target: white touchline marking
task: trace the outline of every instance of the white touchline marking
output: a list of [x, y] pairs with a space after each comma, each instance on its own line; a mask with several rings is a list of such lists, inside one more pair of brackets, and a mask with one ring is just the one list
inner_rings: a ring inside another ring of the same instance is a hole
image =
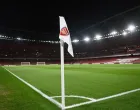
[[97, 99], [97, 101], [100, 101], [113, 98], [116, 97], [117, 97], [128, 94], [135, 92], [140, 91], [140, 88], [136, 89], [124, 92], [114, 95], [109, 96], [102, 98]]
[[140, 91], [140, 88], [139, 88], [137, 89], [136, 89], [124, 92], [117, 94], [109, 96], [102, 98], [97, 99], [92, 101], [82, 102], [84, 103], [75, 104], [68, 106], [65, 107], [65, 109], [68, 109], [81, 106], [84, 105], [85, 105], [97, 102], [109, 99], [117, 97], [128, 94], [135, 92]]
[[[96, 99], [83, 96], [71, 95], [65, 95], [65, 97], [72, 98], [77, 98], [86, 99], [91, 101], [95, 100], [96, 102]], [[50, 98], [60, 98], [62, 96], [53, 96]]]
[[56, 105], [60, 108], [62, 108], [62, 104], [50, 97], [35, 87], [24, 80], [16, 75], [14, 73], [3, 67], [3, 68], [14, 76], [27, 85], [31, 88], [42, 96], [50, 101]]

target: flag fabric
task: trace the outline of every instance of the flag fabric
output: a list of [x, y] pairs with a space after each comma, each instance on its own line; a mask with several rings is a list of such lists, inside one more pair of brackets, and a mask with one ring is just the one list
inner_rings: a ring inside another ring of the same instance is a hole
[[74, 57], [72, 44], [71, 41], [70, 35], [66, 22], [64, 17], [60, 16], [59, 18], [60, 22], [60, 30], [59, 39], [68, 44], [68, 49], [67, 49], [71, 56]]

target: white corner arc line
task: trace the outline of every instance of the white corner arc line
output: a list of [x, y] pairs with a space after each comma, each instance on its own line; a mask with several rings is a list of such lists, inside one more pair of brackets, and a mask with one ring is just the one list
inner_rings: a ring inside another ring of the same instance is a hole
[[3, 68], [14, 76], [28, 86], [38, 93], [43, 97], [47, 99], [56, 105], [60, 108], [62, 108], [62, 107], [61, 103], [60, 103], [47, 95], [35, 87], [24, 80], [16, 75], [14, 73], [3, 67]]
[[65, 109], [68, 109], [78, 107], [80, 106], [89, 104], [101, 101], [113, 98], [121, 96], [135, 92], [140, 91], [140, 88], [136, 89], [124, 92], [117, 94], [109, 96], [102, 98], [96, 99], [95, 101], [93, 100], [94, 101], [89, 101], [77, 104], [69, 105], [71, 106], [66, 106]]
[[[65, 95], [65, 97], [72, 98], [77, 98], [86, 99], [91, 101], [95, 100], [93, 101], [96, 101], [96, 99], [83, 96], [73, 95]], [[50, 98], [60, 98], [62, 96], [53, 96]]]

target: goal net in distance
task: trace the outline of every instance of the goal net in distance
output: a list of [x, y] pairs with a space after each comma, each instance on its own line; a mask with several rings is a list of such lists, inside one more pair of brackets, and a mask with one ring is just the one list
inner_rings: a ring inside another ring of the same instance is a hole
[[21, 62], [21, 65], [30, 65], [30, 62]]
[[37, 62], [37, 65], [45, 65], [45, 62]]

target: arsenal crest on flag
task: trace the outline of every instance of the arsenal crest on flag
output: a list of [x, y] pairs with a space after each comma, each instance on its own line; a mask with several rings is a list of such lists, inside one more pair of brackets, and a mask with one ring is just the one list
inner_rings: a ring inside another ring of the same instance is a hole
[[59, 37], [62, 41], [67, 43], [68, 45], [68, 51], [71, 55], [72, 56], [74, 57], [72, 45], [69, 31], [65, 20], [63, 16], [62, 18], [60, 15], [59, 19], [60, 17], [60, 33]]

